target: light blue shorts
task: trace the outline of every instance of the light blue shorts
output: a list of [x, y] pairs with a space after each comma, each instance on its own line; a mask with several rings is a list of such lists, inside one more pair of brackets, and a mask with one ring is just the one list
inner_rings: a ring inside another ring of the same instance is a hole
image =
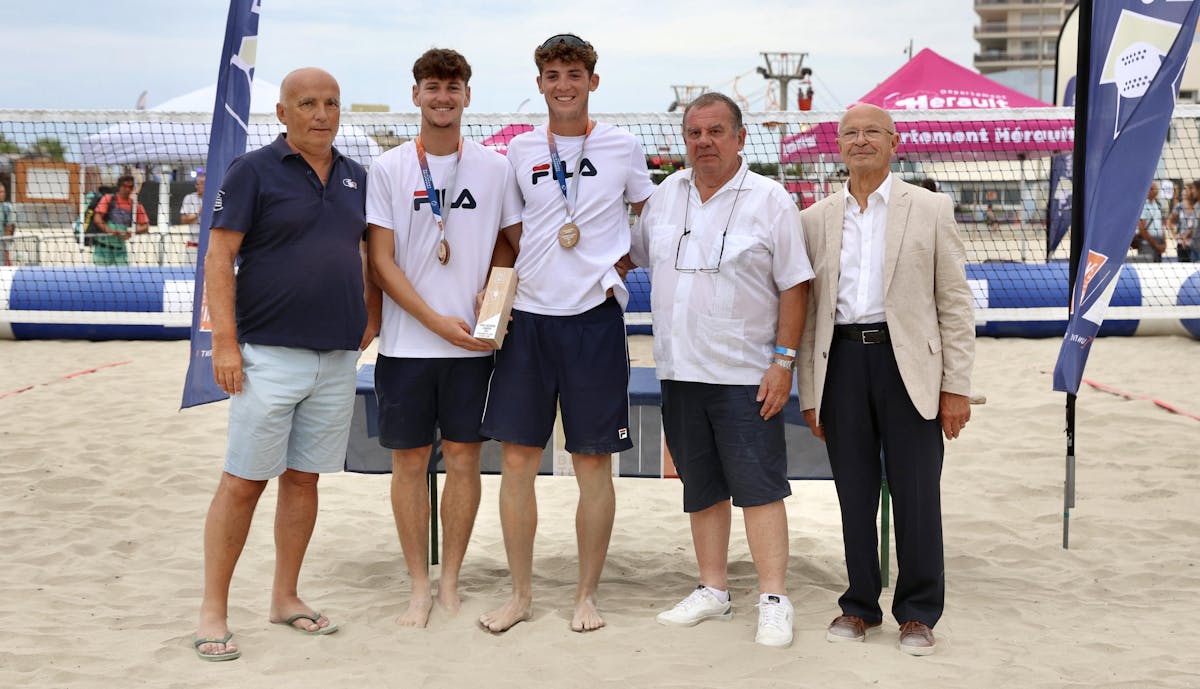
[[356, 390], [356, 363], [360, 352], [345, 350], [323, 351], [245, 343], [241, 345], [243, 361], [243, 390], [232, 397], [229, 412], [227, 452], [224, 471], [247, 480], [265, 480], [279, 476], [287, 469], [313, 473], [337, 472], [343, 469]]

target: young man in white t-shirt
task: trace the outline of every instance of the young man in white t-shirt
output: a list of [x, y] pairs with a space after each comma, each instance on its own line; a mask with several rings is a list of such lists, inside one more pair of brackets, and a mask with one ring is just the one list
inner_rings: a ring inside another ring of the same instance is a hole
[[546, 41], [534, 52], [539, 87], [548, 105], [549, 123], [512, 140], [507, 153], [525, 202], [521, 231], [505, 231], [512, 247], [519, 247], [514, 266], [519, 280], [509, 332], [497, 358], [481, 433], [504, 443], [500, 509], [513, 593], [509, 603], [481, 616], [480, 623], [493, 632], [501, 632], [532, 616], [532, 553], [537, 520], [534, 481], [555, 421], [555, 407], [561, 408], [566, 448], [571, 454], [580, 494], [576, 523], [579, 557], [579, 578], [571, 627], [575, 631], [596, 630], [605, 624], [597, 609], [596, 591], [607, 552], [615, 510], [610, 456], [632, 446], [628, 430], [628, 360], [623, 315], [629, 294], [614, 265], [630, 250], [627, 202], [638, 212], [652, 189], [641, 146], [631, 134], [607, 124], [597, 124], [588, 117], [588, 95], [598, 87], [593, 46], [572, 34], [557, 34]]
[[469, 105], [471, 68], [463, 56], [452, 50], [430, 49], [414, 63], [413, 103], [422, 111], [419, 138], [382, 154], [370, 168], [367, 199], [370, 262], [377, 281], [385, 293], [376, 375], [381, 445], [393, 449], [391, 497], [395, 520], [412, 587], [409, 608], [396, 622], [404, 626], [425, 627], [433, 602], [425, 539], [430, 517], [426, 481], [432, 443], [439, 437], [447, 475], [442, 504], [443, 558], [437, 597], [440, 604], [454, 613], [459, 609], [458, 576], [480, 501], [480, 425], [493, 365], [492, 346], [471, 336], [475, 323], [475, 295], [484, 289], [499, 231], [520, 226], [521, 202], [512, 171], [504, 157], [460, 136], [462, 111]]
[[200, 231], [200, 220], [205, 187], [206, 173], [204, 169], [197, 170], [195, 181], [195, 191], [186, 195], [182, 201], [180, 209], [180, 223], [188, 227], [188, 234], [185, 241], [186, 253], [189, 259], [189, 265], [195, 265], [197, 259]]

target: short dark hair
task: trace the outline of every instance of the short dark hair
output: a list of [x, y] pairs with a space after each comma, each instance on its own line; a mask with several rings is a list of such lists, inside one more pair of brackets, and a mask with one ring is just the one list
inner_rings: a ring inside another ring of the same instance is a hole
[[683, 121], [686, 126], [688, 113], [694, 108], [701, 107], [706, 107], [717, 103], [724, 104], [728, 109], [732, 117], [735, 131], [741, 130], [744, 127], [741, 109], [732, 99], [724, 94], [717, 92], [706, 92], [690, 102], [685, 108], [683, 116]]
[[129, 174], [125, 174], [120, 176], [117, 180], [117, 188], [119, 188], [127, 183], [131, 184], [135, 184], [135, 180], [134, 176]]
[[589, 75], [593, 74], [598, 55], [590, 43], [573, 34], [558, 34], [548, 39], [539, 46], [534, 52], [534, 60], [539, 72], [543, 70], [546, 63], [557, 60], [567, 64], [578, 62], [583, 63]]
[[432, 78], [451, 80], [460, 80], [467, 85], [473, 72], [465, 57], [456, 51], [449, 49], [432, 48], [428, 50], [417, 59], [413, 66], [413, 74], [415, 83], [419, 84], [422, 80]]
[[938, 185], [936, 181], [932, 178], [925, 178], [920, 182], [920, 186], [930, 191], [934, 192], [938, 192]]

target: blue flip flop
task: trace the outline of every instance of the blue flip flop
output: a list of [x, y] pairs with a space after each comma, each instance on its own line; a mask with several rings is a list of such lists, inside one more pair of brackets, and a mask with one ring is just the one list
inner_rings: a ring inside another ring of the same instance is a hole
[[212, 643], [227, 644], [234, 634], [230, 631], [227, 631], [223, 638], [215, 639], [199, 638], [193, 635], [193, 645], [195, 652], [199, 658], [206, 661], [215, 662], [235, 660], [241, 656], [241, 650], [228, 651], [220, 653], [208, 654], [201, 652], [199, 647], [205, 644]]
[[311, 613], [301, 613], [290, 616], [286, 620], [274, 622], [276, 624], [285, 625], [296, 631], [310, 635], [327, 635], [338, 631], [338, 626], [331, 622], [328, 626], [312, 631], [295, 626], [294, 622], [301, 619], [307, 619], [317, 624], [322, 615], [319, 611]]

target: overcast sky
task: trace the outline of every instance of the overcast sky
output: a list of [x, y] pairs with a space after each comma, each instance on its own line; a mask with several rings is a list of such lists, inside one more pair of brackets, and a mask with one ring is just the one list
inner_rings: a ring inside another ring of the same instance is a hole
[[[978, 21], [971, 0], [927, 0], [915, 4], [886, 0], [844, 0], [835, 3], [810, 0], [603, 0], [599, 2], [403, 2], [379, 0], [263, 0], [256, 77], [278, 83], [289, 70], [304, 65], [322, 66], [339, 79], [344, 103], [388, 104], [393, 111], [411, 111], [411, 64], [427, 47], [459, 49], [473, 65], [471, 112], [537, 111], [545, 108], [536, 89], [532, 50], [553, 33], [575, 32], [594, 44], [599, 56], [600, 89], [591, 97], [593, 112], [663, 111], [673, 99], [672, 84], [700, 84], [733, 95], [734, 87], [757, 110], [763, 110], [765, 81], [754, 69], [763, 64], [760, 51], [805, 52], [814, 74], [815, 110], [840, 110], [902, 66], [911, 39], [914, 53], [927, 47], [969, 68], [978, 46], [972, 35]], [[132, 108], [144, 90], [150, 107], [216, 81], [228, 3], [223, 0], [44, 0], [5, 10], [0, 31], [6, 66], [0, 108]]]

